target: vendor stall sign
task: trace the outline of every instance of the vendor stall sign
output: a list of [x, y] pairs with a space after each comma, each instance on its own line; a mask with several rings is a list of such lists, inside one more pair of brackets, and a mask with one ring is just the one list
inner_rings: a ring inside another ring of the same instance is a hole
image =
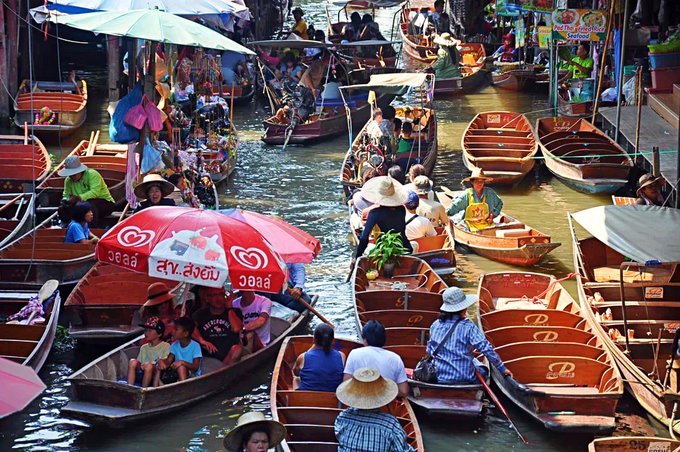
[[545, 49], [549, 47], [549, 43], [551, 36], [552, 31], [552, 27], [546, 26], [537, 26], [538, 43], [540, 48]]
[[515, 35], [515, 41], [516, 41], [515, 45], [518, 47], [522, 47], [525, 45], [526, 35], [526, 27], [523, 20], [519, 18], [519, 20], [514, 21]]
[[555, 9], [554, 0], [516, 0], [520, 5], [522, 11], [545, 12], [551, 12]]
[[518, 5], [513, 2], [513, 0], [497, 0], [496, 5], [496, 16], [515, 17], [519, 17], [520, 9]]
[[606, 17], [604, 11], [596, 10], [566, 9], [561, 9], [553, 11], [552, 16], [553, 25], [552, 28], [552, 38], [556, 40], [597, 41], [605, 40], [606, 31]]

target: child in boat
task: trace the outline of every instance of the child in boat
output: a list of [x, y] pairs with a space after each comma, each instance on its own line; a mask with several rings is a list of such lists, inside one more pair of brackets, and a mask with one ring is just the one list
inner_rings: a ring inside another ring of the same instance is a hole
[[175, 340], [170, 347], [169, 355], [164, 359], [159, 360], [157, 366], [160, 372], [157, 372], [155, 377], [154, 386], [159, 386], [161, 382], [170, 382], [175, 379], [175, 375], [168, 375], [175, 373], [177, 380], [183, 381], [191, 377], [201, 375], [201, 364], [202, 354], [200, 346], [197, 342], [191, 339], [195, 324], [189, 317], [180, 317], [174, 321], [174, 331], [173, 336]]
[[144, 328], [144, 335], [147, 342], [141, 347], [136, 359], [131, 359], [128, 366], [128, 376], [127, 381], [129, 385], [134, 385], [139, 371], [143, 372], [142, 381], [142, 387], [148, 387], [158, 372], [156, 365], [158, 361], [166, 358], [170, 352], [170, 345], [166, 342], [162, 340], [162, 336], [165, 331], [165, 324], [157, 317], [151, 317], [143, 324], [139, 325]]

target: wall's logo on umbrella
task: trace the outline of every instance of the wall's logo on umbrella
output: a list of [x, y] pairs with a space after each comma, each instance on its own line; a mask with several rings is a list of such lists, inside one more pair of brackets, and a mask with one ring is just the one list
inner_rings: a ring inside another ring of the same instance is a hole
[[126, 247], [140, 247], [148, 244], [155, 238], [155, 231], [149, 230], [143, 230], [136, 226], [127, 226], [120, 230], [117, 236], [117, 239], [120, 244]]
[[263, 269], [267, 267], [268, 263], [268, 256], [260, 249], [251, 247], [249, 248], [244, 248], [240, 246], [231, 246], [230, 251], [231, 255], [238, 263], [247, 268], [254, 270]]

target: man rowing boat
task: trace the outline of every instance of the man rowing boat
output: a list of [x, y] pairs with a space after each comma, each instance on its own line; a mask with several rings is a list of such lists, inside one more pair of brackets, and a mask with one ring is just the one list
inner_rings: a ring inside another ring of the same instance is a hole
[[482, 169], [476, 168], [469, 177], [465, 178], [462, 182], [469, 182], [473, 186], [453, 200], [446, 213], [451, 216], [456, 225], [462, 227], [466, 230], [473, 232], [486, 228], [493, 224], [493, 219], [500, 214], [503, 206], [503, 202], [495, 191], [489, 187], [484, 186], [486, 182], [491, 182], [494, 178], [486, 177]]

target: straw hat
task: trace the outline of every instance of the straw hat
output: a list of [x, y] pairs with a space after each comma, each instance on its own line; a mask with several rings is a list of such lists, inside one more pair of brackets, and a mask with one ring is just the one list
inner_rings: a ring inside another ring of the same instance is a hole
[[480, 168], [476, 168], [472, 170], [472, 174], [469, 176], [463, 179], [463, 182], [470, 182], [474, 179], [482, 179], [486, 182], [490, 182], [493, 181], [493, 178], [485, 176], [484, 171]]
[[246, 432], [256, 430], [264, 430], [268, 432], [269, 440], [269, 449], [277, 445], [285, 438], [286, 430], [285, 426], [278, 421], [266, 419], [263, 413], [259, 412], [247, 412], [240, 416], [237, 421], [237, 426], [227, 433], [223, 441], [223, 445], [228, 452], [236, 452], [241, 451], [244, 436]]
[[436, 44], [440, 46], [445, 46], [447, 47], [460, 45], [462, 41], [453, 38], [451, 34], [446, 32], [435, 37], [433, 41], [435, 45]]
[[165, 284], [161, 282], [157, 282], [150, 285], [147, 290], [147, 299], [143, 306], [146, 307], [155, 306], [161, 304], [174, 298], [174, 295], [170, 293], [169, 289]]
[[453, 312], [459, 312], [473, 305], [478, 299], [476, 295], [466, 295], [459, 287], [449, 287], [444, 291], [442, 296], [443, 300], [443, 303], [439, 311], [455, 313]]
[[162, 192], [162, 196], [165, 197], [169, 195], [173, 192], [175, 187], [170, 182], [166, 181], [163, 177], [158, 174], [147, 174], [141, 183], [135, 187], [134, 192], [135, 196], [140, 199], [147, 199], [148, 197], [147, 192], [151, 185], [158, 185]]
[[638, 188], [636, 192], [639, 195], [642, 189], [646, 187], [654, 184], [660, 181], [661, 177], [656, 177], [651, 174], [652, 173], [648, 173], [643, 175], [639, 178], [638, 184]]
[[413, 184], [416, 194], [421, 195], [425, 195], [429, 193], [432, 189], [432, 181], [428, 177], [424, 175], [420, 175], [413, 180]]
[[64, 162], [64, 165], [62, 169], [57, 172], [60, 177], [66, 177], [71, 176], [85, 171], [89, 168], [80, 162], [79, 156], [72, 156], [67, 157]]
[[41, 302], [45, 301], [52, 296], [52, 295], [58, 288], [59, 284], [58, 280], [52, 279], [47, 281], [46, 281], [40, 289], [38, 295]]
[[351, 379], [345, 381], [339, 385], [336, 391], [336, 396], [341, 403], [353, 408], [369, 410], [379, 408], [388, 404], [396, 398], [398, 393], [397, 385], [394, 381], [383, 378], [380, 374], [378, 370], [366, 367], [357, 369], [354, 373]]
[[381, 206], [392, 207], [402, 205], [408, 201], [408, 190], [402, 184], [388, 176], [379, 176], [371, 179], [365, 183], [361, 190], [362, 196], [365, 200], [369, 201]]

